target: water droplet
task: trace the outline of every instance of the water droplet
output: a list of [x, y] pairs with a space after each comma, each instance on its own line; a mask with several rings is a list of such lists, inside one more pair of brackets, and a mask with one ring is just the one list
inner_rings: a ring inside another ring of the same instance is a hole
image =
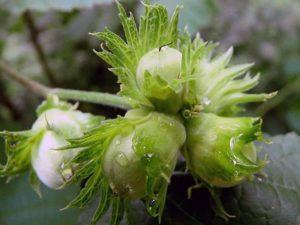
[[206, 96], [202, 98], [202, 104], [205, 105], [209, 105], [211, 102], [211, 100], [207, 97]]
[[65, 165], [65, 163], [63, 161], [60, 166], [61, 169], [64, 169]]
[[233, 150], [234, 150], [235, 143], [236, 141], [235, 137], [232, 137], [230, 140], [230, 149]]
[[117, 155], [116, 160], [117, 161], [119, 165], [124, 166], [126, 166], [128, 164], [128, 160], [124, 154], [122, 153], [121, 153]]
[[169, 125], [169, 126], [173, 127], [171, 126], [174, 126], [174, 122], [170, 122]]
[[115, 143], [116, 145], [120, 145], [121, 141], [119, 140], [118, 139]]
[[260, 177], [257, 177], [257, 179], [260, 183], [261, 182], [264, 180]]
[[146, 154], [145, 153], [145, 157], [151, 159], [152, 158], [154, 154], [150, 153]]
[[233, 164], [236, 165], [237, 164], [236, 160], [232, 160]]
[[156, 200], [155, 199], [151, 199], [149, 202], [149, 206], [151, 207], [155, 206], [156, 202]]

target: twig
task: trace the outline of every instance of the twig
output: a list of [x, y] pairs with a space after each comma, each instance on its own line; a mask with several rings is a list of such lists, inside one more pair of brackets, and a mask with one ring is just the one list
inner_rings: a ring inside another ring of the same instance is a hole
[[300, 79], [299, 79], [294, 82], [288, 84], [284, 87], [278, 92], [278, 95], [259, 106], [255, 112], [256, 115], [261, 116], [265, 115], [266, 113], [275, 107], [280, 104], [287, 99], [287, 97], [294, 93], [300, 93]]
[[[19, 110], [14, 103], [4, 91], [1, 91], [0, 94], [0, 104], [3, 104], [10, 112], [14, 120], [19, 120], [21, 116], [21, 114]], [[3, 85], [0, 85], [0, 88], [2, 88], [1, 86]]]
[[4, 71], [6, 75], [18, 82], [20, 84], [26, 87], [35, 94], [40, 96], [43, 97], [47, 97], [49, 93], [50, 89], [47, 87], [35, 81], [31, 80], [27, 78], [11, 67], [5, 62], [4, 61], [0, 59], [0, 69]]
[[30, 12], [30, 11], [27, 10], [24, 14], [23, 17], [26, 24], [28, 28], [30, 34], [30, 38], [34, 48], [39, 62], [42, 68], [50, 83], [57, 86], [58, 84], [57, 79], [56, 81], [55, 76], [49, 65], [47, 60], [43, 49], [38, 39], [39, 39], [39, 31], [37, 28], [33, 18]]
[[57, 95], [60, 99], [70, 100], [81, 101], [99, 104], [116, 107], [124, 109], [128, 109], [132, 108], [130, 102], [125, 98], [112, 94], [97, 92], [82, 91], [76, 90], [72, 90], [56, 88], [50, 88], [35, 81], [29, 79], [21, 74], [15, 70], [2, 60], [0, 58], [0, 70], [3, 70], [5, 75], [6, 75], [19, 83], [35, 94], [45, 98], [50, 95]]

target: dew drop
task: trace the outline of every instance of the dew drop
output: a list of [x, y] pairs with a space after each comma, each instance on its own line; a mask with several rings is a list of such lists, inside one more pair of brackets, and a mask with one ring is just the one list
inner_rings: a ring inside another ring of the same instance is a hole
[[121, 142], [119, 141], [121, 140], [117, 140], [115, 143], [116, 145], [120, 145]]
[[233, 151], [235, 144], [236, 140], [235, 137], [232, 137], [230, 140], [230, 149]]
[[121, 153], [117, 155], [116, 160], [118, 164], [122, 166], [126, 166], [128, 164], [128, 160], [124, 154], [122, 153]]
[[206, 96], [202, 98], [202, 104], [205, 105], [209, 105], [211, 102], [211, 100], [207, 97]]
[[144, 157], [151, 159], [152, 158], [154, 154], [149, 153], [144, 155], [146, 156]]
[[155, 206], [156, 202], [156, 201], [157, 200], [153, 199], [149, 201], [149, 206], [151, 207]]
[[257, 177], [257, 179], [260, 183], [261, 182], [264, 180], [260, 177]]

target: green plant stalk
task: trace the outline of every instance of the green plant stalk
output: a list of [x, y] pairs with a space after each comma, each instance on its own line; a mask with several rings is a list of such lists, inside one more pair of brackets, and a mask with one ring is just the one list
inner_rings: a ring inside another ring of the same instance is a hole
[[17, 71], [4, 61], [0, 59], [0, 68], [4, 73], [2, 74], [14, 80], [25, 87], [30, 91], [35, 94], [44, 98], [50, 95], [56, 95], [60, 98], [66, 100], [71, 100], [87, 102], [104, 105], [116, 107], [124, 109], [128, 109], [132, 108], [129, 102], [126, 98], [112, 94], [97, 92], [82, 91], [57, 88], [51, 88], [30, 79]]
[[132, 108], [129, 102], [123, 97], [117, 95], [105, 93], [75, 90], [64, 89], [58, 88], [53, 88], [55, 89], [50, 89], [49, 94], [56, 95], [61, 99], [66, 100], [71, 100], [87, 102], [104, 105], [116, 107], [123, 109], [128, 109]]

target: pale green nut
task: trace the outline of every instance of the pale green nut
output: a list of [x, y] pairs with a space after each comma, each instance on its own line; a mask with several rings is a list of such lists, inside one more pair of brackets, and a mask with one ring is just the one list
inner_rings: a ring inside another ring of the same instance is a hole
[[277, 92], [269, 93], [270, 94], [262, 93], [256, 94], [247, 92], [255, 87], [259, 82], [260, 75], [258, 74], [251, 76], [249, 70], [254, 64], [251, 63], [236, 65], [229, 64], [233, 54], [233, 48], [231, 47], [226, 52], [211, 58], [212, 51], [208, 51], [204, 56], [200, 58], [195, 69], [195, 83], [194, 90], [198, 100], [198, 102], [203, 108], [203, 112], [212, 113], [223, 116], [232, 116], [241, 111], [242, 109], [240, 105], [253, 102], [263, 102], [275, 96]]
[[[137, 125], [129, 131], [115, 137], [111, 142], [103, 157], [103, 170], [105, 175], [108, 180], [113, 192], [121, 196], [130, 198], [131, 199], [138, 199], [145, 196], [147, 175], [146, 167], [144, 159], [147, 158], [156, 157], [165, 165], [170, 167], [170, 171], [172, 171], [176, 163], [179, 150], [182, 146], [185, 140], [185, 129], [178, 119], [161, 113], [144, 111], [144, 110], [139, 109], [130, 111], [126, 114], [126, 118], [138, 118], [147, 117], [144, 122]], [[159, 168], [149, 168], [152, 170], [161, 169]]]
[[165, 46], [160, 48], [156, 48], [145, 54], [139, 61], [136, 73], [136, 78], [138, 85], [142, 92], [150, 101], [154, 105], [156, 110], [167, 112], [177, 112], [182, 105], [182, 90], [174, 90], [172, 86], [176, 80], [180, 78], [181, 70], [181, 64], [182, 56], [181, 52], [173, 48], [167, 47], [169, 46]]
[[60, 136], [56, 133], [52, 131], [46, 131], [43, 136], [38, 145], [33, 148], [32, 155], [32, 159], [31, 163], [34, 170], [40, 181], [48, 187], [54, 189], [59, 189], [63, 185], [65, 181], [69, 180], [73, 174], [72, 168], [67, 167], [67, 163], [76, 155], [78, 151], [71, 150], [67, 151], [55, 151], [55, 149], [66, 146], [68, 143], [64, 138]]
[[83, 132], [86, 128], [85, 124], [89, 124], [89, 120], [92, 118], [91, 114], [83, 113], [79, 111], [71, 110], [63, 110], [54, 108], [47, 110], [41, 114], [32, 127], [32, 132], [39, 132], [45, 130], [39, 142], [34, 145], [31, 152], [31, 160], [32, 166], [40, 181], [50, 188], [54, 189], [58, 189], [67, 181], [72, 177], [75, 165], [70, 165], [69, 162], [79, 153], [80, 149], [56, 150], [69, 144], [65, 139], [72, 138], [78, 138], [84, 136]]
[[144, 82], [144, 75], [147, 70], [153, 77], [158, 76], [167, 82], [170, 83], [180, 75], [181, 69], [181, 62], [182, 56], [181, 52], [173, 48], [167, 47], [169, 46], [165, 46], [161, 48], [156, 48], [149, 52], [144, 55], [140, 60], [137, 69], [136, 78], [139, 86], [142, 87]]
[[260, 170], [265, 164], [265, 162], [258, 159], [256, 149], [253, 141], [261, 139], [261, 120], [257, 118], [245, 117], [228, 118], [224, 117], [220, 117], [210, 113], [201, 113], [197, 116], [193, 117], [188, 120], [186, 125], [187, 129], [187, 149], [185, 153], [189, 167], [193, 174], [194, 174], [212, 186], [223, 187], [230, 187], [240, 183]]
[[146, 174], [140, 159], [134, 151], [132, 144], [133, 134], [122, 136], [121, 134], [114, 138], [106, 152], [103, 159], [103, 168], [106, 175], [109, 181], [110, 186], [114, 193], [121, 196], [125, 196], [129, 197], [133, 199], [137, 199], [142, 196], [143, 196], [145, 188], [146, 180]]

